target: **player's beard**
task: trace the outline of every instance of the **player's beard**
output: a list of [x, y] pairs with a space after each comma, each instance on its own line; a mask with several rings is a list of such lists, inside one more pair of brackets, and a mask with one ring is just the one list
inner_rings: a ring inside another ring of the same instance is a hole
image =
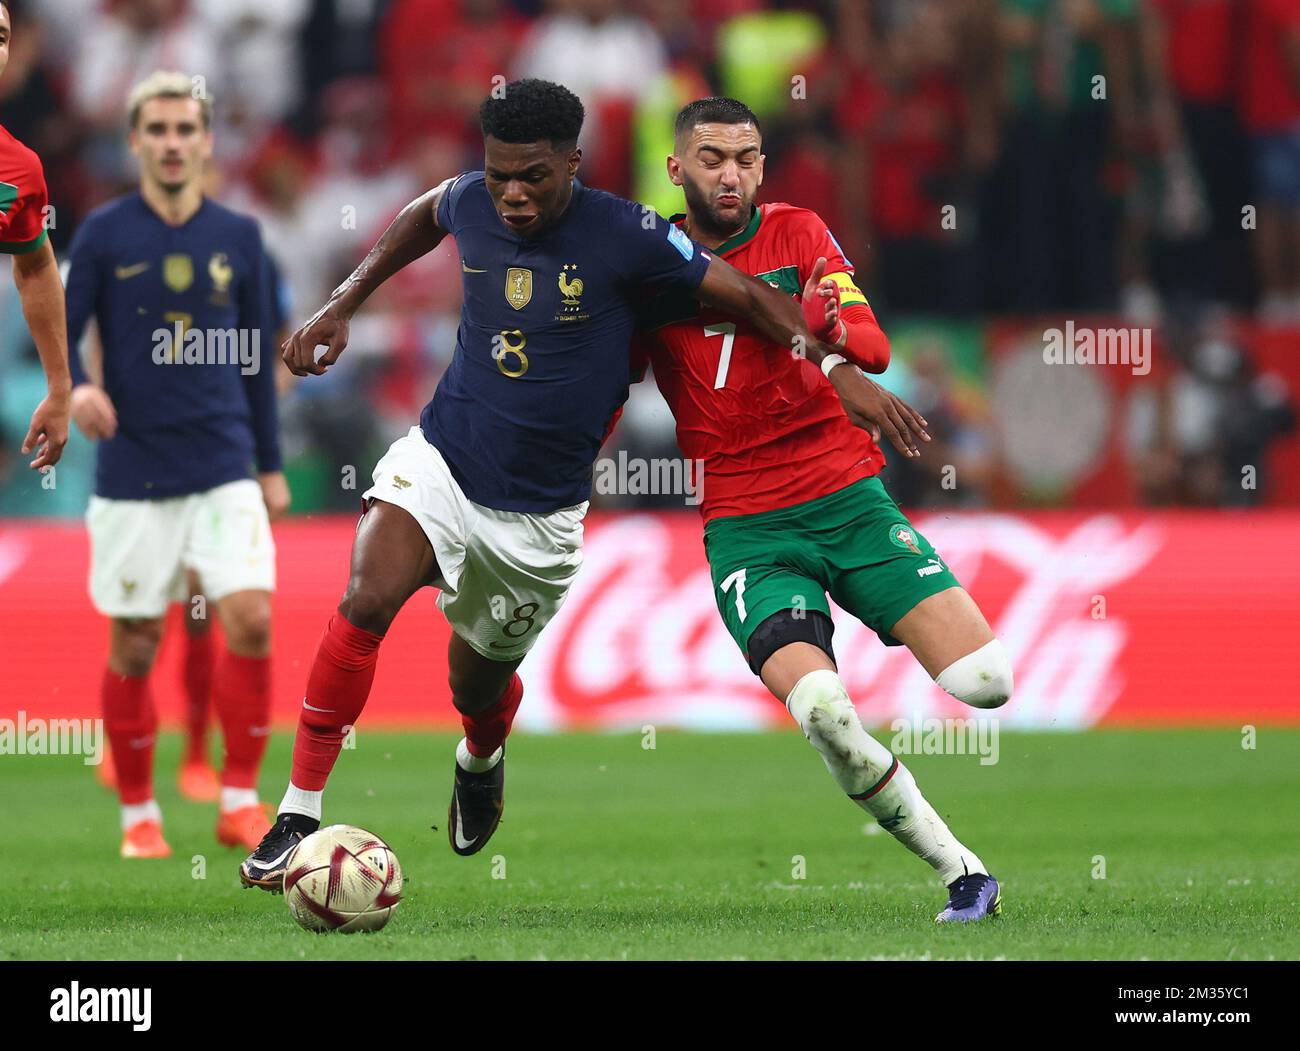
[[193, 180], [193, 171], [190, 165], [183, 161], [175, 172], [168, 172], [162, 162], [158, 163], [153, 173], [153, 179], [157, 186], [166, 193], [172, 196], [182, 193], [190, 184]]
[[682, 188], [689, 212], [693, 218], [693, 234], [697, 239], [702, 235], [726, 239], [741, 231], [748, 223], [752, 212], [753, 200], [746, 198], [742, 190], [735, 191], [743, 200], [737, 208], [729, 209], [725, 215], [716, 207], [710, 195], [682, 172]]

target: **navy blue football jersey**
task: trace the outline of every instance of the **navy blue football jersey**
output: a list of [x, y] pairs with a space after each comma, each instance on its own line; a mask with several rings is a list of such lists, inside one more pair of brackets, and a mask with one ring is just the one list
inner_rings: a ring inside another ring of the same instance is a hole
[[103, 348], [104, 387], [117, 412], [117, 433], [97, 447], [96, 494], [110, 499], [162, 499], [205, 491], [226, 483], [281, 468], [274, 375], [280, 365], [275, 336], [279, 318], [272, 275], [256, 222], [207, 199], [183, 226], [169, 226], [136, 192], [98, 208], [79, 226], [70, 248], [66, 287], [70, 364], [75, 384], [88, 381], [76, 350], [89, 318], [96, 318]]
[[634, 330], [636, 293], [647, 286], [696, 291], [712, 257], [672, 223], [634, 203], [575, 181], [571, 200], [559, 220], [538, 238], [524, 238], [511, 231], [497, 214], [480, 171], [462, 174], [442, 197], [437, 214], [438, 225], [454, 237], [461, 261], [464, 297], [455, 353], [420, 421], [425, 438], [441, 452], [458, 484], [472, 501], [502, 511], [547, 512], [581, 503], [590, 496], [592, 467], [612, 417], [627, 398], [630, 367], [629, 342]]

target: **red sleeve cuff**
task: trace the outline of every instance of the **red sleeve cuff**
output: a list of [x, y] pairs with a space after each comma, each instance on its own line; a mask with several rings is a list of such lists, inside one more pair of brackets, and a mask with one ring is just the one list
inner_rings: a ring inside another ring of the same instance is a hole
[[838, 351], [846, 358], [865, 371], [875, 374], [883, 373], [889, 364], [890, 350], [888, 338], [878, 324], [870, 307], [863, 304], [854, 304], [842, 309], [840, 316], [845, 331]]

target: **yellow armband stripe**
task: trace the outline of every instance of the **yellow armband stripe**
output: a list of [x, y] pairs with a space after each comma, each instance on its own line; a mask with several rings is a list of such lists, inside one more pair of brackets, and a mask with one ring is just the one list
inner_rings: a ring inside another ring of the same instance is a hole
[[856, 304], [869, 305], [865, 296], [859, 288], [854, 284], [854, 276], [844, 271], [827, 275], [828, 279], [834, 282], [840, 289], [840, 303], [842, 307]]

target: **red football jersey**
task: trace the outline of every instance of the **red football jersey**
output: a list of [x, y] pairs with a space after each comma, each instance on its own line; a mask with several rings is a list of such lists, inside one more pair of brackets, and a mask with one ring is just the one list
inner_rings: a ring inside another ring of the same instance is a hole
[[[675, 417], [678, 445], [686, 458], [704, 462], [701, 510], [705, 519], [776, 510], [820, 497], [879, 472], [886, 461], [870, 434], [851, 425], [834, 391], [818, 365], [766, 340], [754, 329], [683, 295], [662, 295], [647, 305], [634, 347], [633, 374], [642, 369], [648, 355], [659, 388]], [[819, 256], [828, 259], [827, 275], [840, 274], [841, 304], [867, 304], [852, 282], [853, 269], [824, 223], [814, 212], [782, 203], [760, 205], [747, 228], [713, 251], [732, 265], [798, 297]]]
[[48, 200], [42, 165], [35, 153], [12, 136], [0, 125], [0, 253], [19, 254], [35, 250], [43, 244], [47, 236], [45, 221]]

